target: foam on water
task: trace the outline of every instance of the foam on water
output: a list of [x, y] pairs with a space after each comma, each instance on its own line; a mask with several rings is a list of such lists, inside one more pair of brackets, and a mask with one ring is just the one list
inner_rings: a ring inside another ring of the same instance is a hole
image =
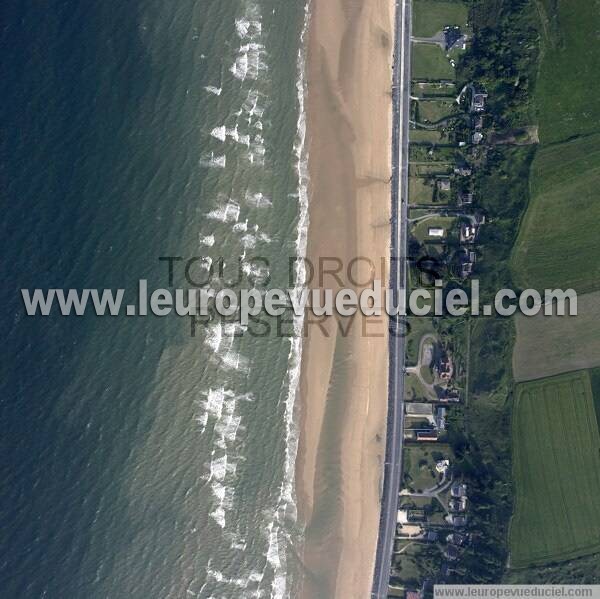
[[225, 125], [214, 128], [211, 132], [211, 136], [215, 137], [217, 139], [223, 142], [226, 140], [226, 128]]
[[[271, 185], [261, 188], [260, 182], [267, 171], [256, 168], [266, 165], [266, 139], [270, 140], [270, 80], [260, 76], [268, 72], [268, 54], [263, 33], [260, 7], [255, 2], [246, 4], [243, 15], [235, 20], [235, 30], [241, 42], [230, 70], [246, 98], [235, 108], [204, 130], [225, 146], [230, 165], [240, 166], [259, 178], [250, 180], [240, 189], [239, 180], [217, 199], [213, 209], [206, 213], [206, 230], [199, 234], [199, 246], [215, 246], [215, 236], [209, 226], [224, 234], [220, 239], [236, 244], [243, 258], [260, 244], [272, 243], [270, 221], [263, 222], [256, 210], [268, 211], [277, 203], [283, 200]], [[205, 466], [205, 476], [213, 499], [209, 515], [221, 530], [222, 537], [234, 551], [246, 552], [250, 542], [240, 530], [232, 515], [237, 508], [236, 489], [246, 468], [237, 473], [237, 464], [243, 459], [246, 427], [244, 403], [254, 398], [240, 393], [242, 382], [250, 377], [253, 361], [241, 351], [246, 346], [236, 342], [236, 335], [243, 332], [234, 325], [215, 322], [206, 328], [204, 340], [220, 384], [211, 386], [200, 403], [201, 413], [195, 418], [212, 447], [211, 460]], [[246, 569], [249, 564], [240, 555], [240, 568], [236, 573], [218, 564], [224, 571], [208, 565], [205, 597], [266, 597], [284, 599], [289, 593], [286, 552], [296, 520], [294, 476], [298, 439], [295, 421], [295, 401], [300, 374], [301, 334], [289, 340], [287, 379], [280, 399], [284, 421], [283, 479], [274, 490], [272, 504], [262, 518], [262, 527], [265, 531], [262, 570]], [[299, 111], [294, 149], [298, 179], [298, 191], [286, 197], [298, 204], [295, 254], [305, 257], [308, 220], [308, 202], [305, 142], [306, 131], [304, 110], [305, 78], [305, 60], [302, 48], [297, 55], [298, 79], [296, 85]], [[270, 269], [251, 259], [241, 259], [241, 270], [247, 277], [266, 278]], [[226, 168], [226, 156], [212, 152], [203, 157], [201, 165]], [[306, 274], [300, 261], [296, 266], [296, 288], [304, 287]], [[301, 42], [305, 42], [309, 13], [307, 6]], [[303, 321], [297, 318], [293, 324], [296, 331], [301, 333]], [[222, 88], [207, 86], [205, 91], [219, 95]], [[232, 235], [220, 230], [222, 225], [229, 225]], [[244, 165], [239, 158], [246, 160], [252, 166]]]
[[[285, 402], [285, 414], [286, 434], [284, 475], [280, 490], [279, 503], [274, 519], [268, 526], [269, 542], [267, 553], [267, 561], [273, 571], [274, 576], [271, 591], [271, 599], [285, 599], [287, 590], [285, 556], [280, 554], [278, 533], [288, 518], [294, 523], [297, 518], [297, 507], [295, 501], [295, 466], [298, 444], [298, 432], [295, 420], [295, 405], [300, 377], [303, 317], [298, 315], [294, 319], [295, 336], [290, 338], [288, 386]], [[305, 55], [305, 42], [310, 16], [310, 4], [306, 3], [305, 18], [297, 61], [298, 74], [297, 91], [299, 113], [297, 125], [297, 136], [294, 148], [297, 159], [299, 217], [297, 225], [296, 252], [298, 257], [306, 257], [308, 223], [308, 158], [305, 145], [306, 131], [305, 98], [306, 94]], [[304, 260], [296, 260], [296, 290], [304, 288], [306, 278]]]
[[199, 234], [199, 245], [201, 246], [212, 247], [215, 243], [215, 237], [213, 234], [205, 235]]
[[226, 204], [222, 204], [217, 208], [206, 215], [208, 219], [229, 223], [237, 222], [240, 214], [240, 205], [236, 202], [230, 199]]
[[272, 202], [270, 198], [266, 197], [263, 193], [259, 192], [255, 193], [251, 193], [247, 191], [245, 198], [245, 202], [248, 206], [256, 208], [272, 207]]
[[236, 223], [232, 228], [232, 231], [237, 232], [246, 232], [248, 229], [248, 220], [246, 219], [245, 221]]
[[220, 96], [222, 92], [222, 88], [218, 88], [214, 86], [205, 86], [204, 89], [208, 92], [214, 95], [219, 96]]
[[210, 152], [210, 154], [205, 154], [199, 161], [199, 165], [204, 167], [213, 168], [220, 168], [222, 169], [226, 167], [226, 155], [217, 156], [214, 152]]

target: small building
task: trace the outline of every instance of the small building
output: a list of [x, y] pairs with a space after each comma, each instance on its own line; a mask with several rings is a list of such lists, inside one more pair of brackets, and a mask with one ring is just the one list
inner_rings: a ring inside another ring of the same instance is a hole
[[467, 534], [463, 534], [456, 532], [454, 532], [448, 535], [447, 535], [446, 539], [447, 543], [452, 544], [458, 546], [466, 546], [469, 542], [469, 537]]
[[466, 43], [468, 39], [467, 35], [463, 34], [459, 26], [446, 26], [443, 31], [444, 35], [445, 47], [446, 52], [457, 49], [466, 49]]
[[458, 195], [458, 204], [459, 206], [472, 204], [473, 200], [473, 193], [469, 192], [460, 192]]
[[443, 474], [447, 471], [450, 465], [450, 461], [448, 459], [444, 459], [437, 462], [436, 463], [435, 468], [438, 473]]
[[446, 428], [446, 413], [447, 411], [445, 407], [438, 407], [436, 410], [435, 420], [436, 428], [440, 431], [444, 431]]
[[471, 107], [471, 112], [476, 113], [480, 113], [485, 111], [486, 101], [488, 97], [488, 93], [479, 92], [475, 92], [472, 94]]
[[443, 178], [438, 180], [437, 185], [438, 185], [438, 189], [443, 192], [449, 192], [451, 189], [451, 184], [450, 179], [446, 178]]
[[477, 227], [471, 224], [462, 223], [460, 230], [460, 241], [463, 243], [471, 243], [475, 241], [478, 229]]
[[440, 378], [444, 381], [448, 381], [451, 380], [454, 373], [453, 363], [449, 355], [446, 352], [441, 358], [436, 366], [436, 369]]
[[457, 499], [450, 499], [448, 503], [450, 510], [454, 512], [465, 512], [467, 508], [467, 497], [462, 497]]
[[461, 270], [461, 277], [464, 279], [472, 274], [474, 265], [476, 261], [476, 252], [472, 251], [465, 250], [462, 257]]
[[424, 509], [407, 509], [407, 521], [410, 523], [423, 523], [427, 521], [427, 518]]
[[456, 561], [459, 557], [459, 550], [456, 546], [452, 545], [447, 545], [444, 551], [444, 557], [450, 561]]
[[467, 516], [465, 515], [451, 515], [451, 522], [453, 526], [458, 528], [466, 526], [467, 522]]
[[451, 488], [451, 497], [455, 498], [467, 497], [467, 485], [464, 483], [454, 483]]
[[405, 595], [405, 599], [421, 599], [421, 595], [418, 591], [408, 590], [407, 590]]
[[472, 170], [470, 167], [466, 166], [460, 166], [454, 168], [454, 174], [461, 176], [469, 176], [472, 174]]
[[473, 271], [473, 263], [469, 262], [463, 262], [461, 266], [461, 279], [465, 279], [471, 275]]
[[483, 140], [484, 136], [483, 135], [480, 131], [477, 131], [473, 134], [472, 139], [472, 143], [475, 145], [479, 145]]
[[433, 237], [439, 238], [443, 238], [445, 235], [445, 229], [440, 227], [429, 227], [428, 230], [428, 236]]
[[439, 438], [438, 432], [433, 429], [428, 430], [420, 430], [416, 432], [417, 441], [422, 442], [437, 442]]
[[441, 402], [448, 403], [452, 402], [455, 403], [460, 402], [460, 394], [459, 390], [455, 389], [443, 389], [439, 395], [438, 400]]

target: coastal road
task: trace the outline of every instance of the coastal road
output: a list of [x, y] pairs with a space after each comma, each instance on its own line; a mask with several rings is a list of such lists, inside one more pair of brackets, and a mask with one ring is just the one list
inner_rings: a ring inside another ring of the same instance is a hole
[[[407, 263], [408, 175], [408, 137], [410, 110], [412, 9], [411, 0], [396, 0], [393, 83], [392, 168], [391, 200], [392, 204], [391, 261], [390, 288], [406, 299]], [[402, 470], [404, 414], [405, 324], [403, 317], [391, 318], [390, 324], [388, 412], [385, 460], [379, 533], [371, 599], [383, 599], [387, 598], [393, 546], [396, 528], [399, 494]]]

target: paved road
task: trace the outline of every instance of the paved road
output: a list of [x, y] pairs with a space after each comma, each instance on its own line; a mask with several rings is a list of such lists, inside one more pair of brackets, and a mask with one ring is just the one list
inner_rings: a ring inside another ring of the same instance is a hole
[[[390, 288], [401, 291], [405, 298], [407, 274], [406, 269], [408, 198], [408, 134], [410, 110], [410, 96], [411, 78], [410, 74], [412, 6], [410, 0], [396, 0], [396, 11], [393, 88], [392, 185], [392, 212], [391, 267]], [[385, 599], [387, 595], [397, 517], [399, 490], [401, 480], [404, 418], [404, 387], [405, 343], [403, 319], [392, 319], [390, 327], [389, 376], [389, 399], [386, 448], [379, 535], [371, 598], [376, 599]]]

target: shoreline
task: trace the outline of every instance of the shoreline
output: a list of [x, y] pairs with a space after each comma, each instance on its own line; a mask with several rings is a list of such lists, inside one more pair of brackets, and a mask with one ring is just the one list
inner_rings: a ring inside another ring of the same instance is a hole
[[[308, 325], [308, 335], [303, 341], [299, 388], [300, 434], [296, 465], [296, 489], [299, 517], [304, 529], [302, 598], [366, 597], [370, 594], [379, 524], [380, 489], [385, 449], [388, 378], [388, 352], [387, 319], [380, 317], [361, 318], [361, 323], [332, 317], [323, 326]], [[391, 96], [394, 3], [390, 0], [366, 0], [362, 4], [347, 0], [312, 0], [306, 47], [306, 148], [309, 176], [309, 223], [306, 256], [314, 262], [325, 256], [340, 258], [345, 265], [361, 255], [377, 264], [389, 264], [391, 144], [392, 101]], [[357, 280], [386, 276], [363, 265], [356, 268]], [[340, 288], [339, 280], [314, 281], [308, 288]], [[344, 286], [362, 289], [346, 280]]]

